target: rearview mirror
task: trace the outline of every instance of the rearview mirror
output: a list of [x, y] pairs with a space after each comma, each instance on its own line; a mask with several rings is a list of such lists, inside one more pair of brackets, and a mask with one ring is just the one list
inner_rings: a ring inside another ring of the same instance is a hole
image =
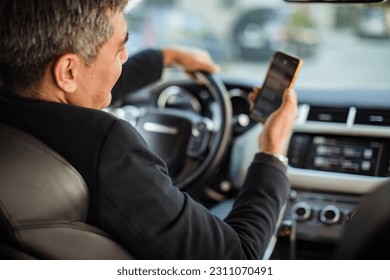
[[387, 0], [283, 0], [286, 2], [295, 2], [306, 3], [304, 2], [310, 3], [314, 2], [329, 3], [375, 3], [384, 2]]

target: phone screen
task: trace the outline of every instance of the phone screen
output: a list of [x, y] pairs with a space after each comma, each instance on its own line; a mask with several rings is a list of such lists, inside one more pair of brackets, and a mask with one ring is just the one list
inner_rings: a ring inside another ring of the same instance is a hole
[[284, 90], [292, 86], [295, 80], [302, 63], [301, 59], [282, 52], [276, 52], [273, 57], [270, 64], [267, 75], [255, 103], [251, 116], [255, 120], [264, 123], [270, 114], [276, 110], [281, 104]]

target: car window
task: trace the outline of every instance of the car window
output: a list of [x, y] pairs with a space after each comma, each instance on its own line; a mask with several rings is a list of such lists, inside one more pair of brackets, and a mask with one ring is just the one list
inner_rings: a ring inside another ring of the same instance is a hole
[[[302, 57], [305, 62], [296, 83], [297, 87], [323, 87], [336, 88], [345, 87], [390, 89], [390, 80], [388, 76], [390, 68], [390, 4], [354, 5], [340, 5], [314, 4], [307, 5], [287, 3], [280, 0], [240, 0], [196, 0], [143, 0], [126, 15], [130, 34], [130, 39], [127, 46], [130, 54], [146, 47], [160, 47], [177, 44], [198, 47], [208, 50], [214, 59], [222, 68], [221, 75], [226, 77], [243, 78], [261, 82], [265, 75], [271, 55], [277, 50], [283, 50]], [[179, 75], [178, 71], [165, 74], [169, 77]]]

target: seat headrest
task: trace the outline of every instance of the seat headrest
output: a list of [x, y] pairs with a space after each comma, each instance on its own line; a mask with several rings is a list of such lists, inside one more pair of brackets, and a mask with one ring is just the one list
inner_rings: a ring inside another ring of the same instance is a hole
[[35, 222], [56, 221], [63, 222], [86, 221], [88, 206], [88, 191], [85, 182], [78, 172], [68, 163], [39, 140], [21, 131], [6, 125], [0, 124], [0, 153], [1, 157], [0, 164], [0, 215], [2, 220], [9, 221], [12, 228], [31, 225]]

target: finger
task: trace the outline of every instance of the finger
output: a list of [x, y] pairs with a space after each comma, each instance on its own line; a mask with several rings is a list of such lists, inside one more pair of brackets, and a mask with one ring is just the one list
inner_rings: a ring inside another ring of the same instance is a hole
[[[261, 88], [257, 86], [256, 85], [253, 89], [253, 91], [248, 94], [248, 98], [250, 102], [254, 103], [258, 96], [260, 92]], [[251, 104], [252, 106], [254, 105], [252, 104]]]
[[278, 114], [282, 114], [286, 117], [293, 120], [296, 116], [297, 112], [297, 96], [294, 90], [292, 89], [287, 89], [284, 91], [282, 103], [280, 107], [275, 113]]
[[220, 72], [220, 67], [214, 63], [214, 62], [211, 57], [207, 52], [203, 51], [196, 50], [187, 53], [186, 59], [182, 61], [182, 65], [184, 69], [191, 71], [204, 71], [210, 73]]
[[262, 87], [256, 86], [254, 86], [253, 91], [258, 94], [260, 92], [261, 88]]
[[296, 93], [293, 89], [289, 88], [288, 88], [284, 91], [282, 105], [280, 106], [287, 107], [296, 107], [297, 105], [297, 97]]
[[185, 75], [189, 78], [191, 79], [195, 79], [196, 77], [193, 71], [185, 70], [184, 71]]
[[217, 65], [211, 62], [209, 63], [202, 63], [198, 64], [198, 66], [196, 70], [201, 70], [210, 73], [216, 73], [220, 72], [220, 66]]
[[248, 95], [249, 100], [252, 102], [254, 102], [256, 98], [256, 94], [254, 92], [250, 92]]

